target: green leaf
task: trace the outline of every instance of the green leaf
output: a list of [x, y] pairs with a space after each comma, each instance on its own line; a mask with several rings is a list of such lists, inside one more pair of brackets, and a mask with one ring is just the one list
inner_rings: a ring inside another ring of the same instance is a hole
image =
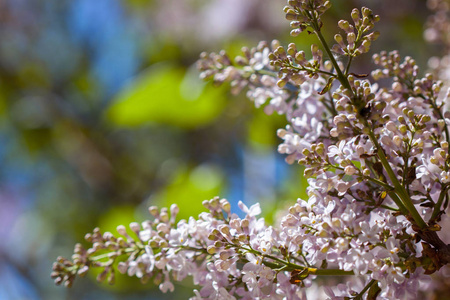
[[277, 129], [284, 126], [285, 121], [285, 117], [279, 115], [275, 113], [270, 116], [264, 113], [263, 109], [259, 108], [253, 110], [252, 117], [247, 124], [248, 140], [253, 143], [258, 143], [256, 144], [275, 146], [279, 141], [279, 140], [276, 134]]
[[206, 85], [197, 77], [197, 73], [193, 70], [187, 72], [183, 69], [169, 64], [157, 64], [145, 71], [135, 80], [118, 94], [114, 102], [107, 111], [106, 115], [107, 119], [117, 126], [126, 127], [135, 127], [153, 123], [169, 125], [190, 129], [206, 125], [214, 120], [223, 110], [225, 103], [225, 96], [224, 89], [215, 88], [210, 85]]
[[335, 77], [330, 77], [327, 82], [326, 86], [323, 88], [321, 92], [318, 93], [321, 95], [323, 95], [329, 91], [331, 87], [333, 82], [335, 79]]

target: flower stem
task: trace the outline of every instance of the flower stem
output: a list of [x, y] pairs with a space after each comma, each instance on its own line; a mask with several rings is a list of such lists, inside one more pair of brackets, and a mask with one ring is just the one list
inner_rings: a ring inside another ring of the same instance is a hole
[[316, 34], [319, 39], [329, 58], [335, 69], [337, 74], [336, 74], [338, 79], [344, 87], [351, 91], [352, 91], [352, 89], [346, 77], [342, 71], [341, 70], [328, 45], [321, 32], [320, 27], [318, 23], [317, 19], [313, 14], [313, 22], [311, 24]]
[[[286, 261], [277, 257], [273, 256], [269, 254], [263, 254], [255, 249], [241, 247], [243, 249], [256, 255], [273, 260], [281, 264], [282, 266], [277, 265], [272, 262], [267, 261], [263, 261], [263, 264], [269, 267], [273, 267], [280, 268], [280, 267], [288, 271], [298, 270], [307, 271], [305, 273], [320, 276], [349, 276], [354, 275], [354, 271], [346, 271], [338, 269], [322, 269], [307, 267]], [[233, 244], [234, 247], [239, 247], [238, 245]]]
[[369, 288], [377, 282], [376, 280], [372, 279], [363, 289], [355, 298], [352, 299], [357, 300], [362, 300], [363, 298], [363, 296]]
[[427, 225], [420, 215], [412, 202], [412, 201], [404, 187], [401, 185], [397, 178], [388, 161], [383, 149], [379, 144], [372, 130], [369, 131], [369, 136], [372, 142], [377, 150], [377, 154], [379, 159], [392, 182], [394, 186], [395, 190], [395, 194], [400, 198], [403, 204], [409, 212], [409, 213], [414, 220], [417, 226], [423, 229], [427, 227]]
[[433, 220], [437, 217], [441, 210], [441, 207], [445, 197], [446, 197], [448, 190], [448, 186], [445, 186], [442, 190], [439, 196], [439, 198], [434, 207], [434, 208], [430, 221], [435, 221]]

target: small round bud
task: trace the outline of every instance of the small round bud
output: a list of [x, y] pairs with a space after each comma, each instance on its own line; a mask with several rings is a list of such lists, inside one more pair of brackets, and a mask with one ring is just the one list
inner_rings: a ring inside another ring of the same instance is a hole
[[140, 224], [136, 222], [131, 222], [129, 226], [131, 230], [137, 234], [139, 233], [141, 228]]
[[396, 134], [393, 138], [393, 141], [396, 146], [399, 147], [401, 146], [402, 142], [403, 141], [401, 137], [397, 135]]
[[399, 130], [401, 134], [405, 135], [407, 133], [408, 129], [408, 128], [405, 124], [401, 124], [399, 127]]
[[229, 202], [225, 199], [221, 199], [220, 202], [221, 207], [226, 213], [230, 213], [231, 209], [231, 206]]
[[392, 89], [396, 92], [401, 92], [403, 90], [402, 85], [398, 82], [394, 82], [392, 85]]
[[169, 221], [169, 216], [167, 212], [161, 212], [160, 216], [160, 220], [163, 222], [165, 222], [165, 223]]
[[222, 226], [220, 226], [219, 229], [222, 234], [226, 235], [230, 235], [230, 228], [228, 226], [224, 225]]
[[157, 216], [159, 212], [158, 211], [158, 207], [156, 206], [150, 206], [149, 209], [149, 213], [154, 216], [156, 217]]
[[218, 249], [214, 246], [208, 246], [207, 249], [208, 254], [211, 254], [212, 255], [218, 252]]
[[370, 176], [371, 174], [370, 170], [366, 168], [363, 170], [363, 175], [366, 176]]
[[279, 88], [283, 88], [287, 83], [287, 79], [285, 78], [283, 78], [277, 81], [277, 85]]
[[348, 33], [347, 36], [347, 40], [349, 44], [353, 44], [355, 42], [356, 38], [356, 37], [355, 33], [351, 32], [352, 33]]
[[170, 207], [170, 212], [172, 216], [176, 216], [179, 212], [179, 208], [177, 204], [172, 204]]
[[117, 229], [116, 229], [118, 233], [124, 236], [127, 235], [126, 229], [125, 226], [121, 225], [117, 226]]
[[346, 175], [350, 175], [350, 176], [355, 174], [356, 172], [356, 168], [354, 166], [350, 165], [349, 165], [345, 167], [344, 170], [344, 171]]
[[314, 172], [314, 169], [312, 168], [306, 168], [304, 171], [304, 175], [305, 177], [309, 177], [313, 176]]
[[338, 25], [341, 29], [345, 31], [349, 30], [350, 26], [348, 21], [344, 20], [340, 20], [338, 23]]

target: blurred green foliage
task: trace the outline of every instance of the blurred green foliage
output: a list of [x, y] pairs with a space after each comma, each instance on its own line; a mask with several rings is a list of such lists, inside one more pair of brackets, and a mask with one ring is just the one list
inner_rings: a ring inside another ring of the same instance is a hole
[[225, 95], [223, 90], [206, 85], [199, 80], [196, 72], [186, 72], [185, 69], [167, 64], [154, 65], [144, 72], [115, 97], [113, 105], [108, 108], [107, 115], [109, 120], [119, 127], [126, 127], [141, 126], [145, 124], [157, 123], [163, 125], [176, 126], [187, 129], [201, 127], [213, 121], [223, 110], [225, 103]]
[[169, 207], [175, 203], [179, 206], [180, 212], [177, 219], [189, 219], [190, 216], [197, 216], [200, 212], [205, 211], [201, 200], [210, 199], [224, 192], [225, 177], [222, 171], [218, 166], [204, 164], [195, 167], [179, 166], [173, 175], [170, 181], [166, 184], [165, 188], [154, 194], [147, 202], [148, 205], [156, 205], [160, 207]]

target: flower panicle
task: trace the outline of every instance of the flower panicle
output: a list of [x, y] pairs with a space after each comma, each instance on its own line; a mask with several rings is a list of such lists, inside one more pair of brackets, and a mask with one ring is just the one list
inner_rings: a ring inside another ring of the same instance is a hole
[[[256, 48], [243, 48], [241, 55], [233, 59], [225, 52], [202, 54], [197, 64], [202, 78], [218, 84], [230, 81], [233, 93], [246, 89], [248, 98], [268, 113], [285, 114], [288, 124], [276, 134], [283, 140], [278, 148], [289, 164], [297, 162], [305, 167], [304, 174], [308, 181], [307, 200], [298, 199], [279, 219], [277, 226], [269, 226], [258, 215], [262, 212], [258, 203], [249, 207], [240, 202], [239, 206], [245, 217], [233, 213], [229, 201], [217, 197], [202, 203], [208, 211], [188, 220], [176, 221], [178, 207], [164, 208], [150, 207], [153, 220], [117, 227], [117, 235], [96, 229], [85, 237], [92, 247], [86, 249], [77, 244], [71, 260], [58, 258], [51, 273], [56, 283], [71, 286], [76, 276], [83, 276], [92, 267], [100, 268], [99, 281], [113, 282], [115, 271], [138, 277], [144, 282], [151, 280], [164, 292], [173, 291], [175, 282], [190, 276], [199, 288], [192, 299], [252, 299], [266, 297], [277, 299], [299, 299], [305, 288], [311, 287], [316, 276], [341, 275], [356, 275], [364, 280], [349, 279], [348, 284], [338, 290], [327, 288], [325, 292], [332, 299], [352, 298], [399, 299], [415, 295], [427, 277], [450, 263], [450, 247], [439, 236], [449, 203], [450, 173], [450, 113], [447, 109], [450, 92], [445, 93], [445, 82], [431, 73], [421, 77], [416, 61], [410, 57], [401, 58], [397, 51], [379, 53], [372, 57], [377, 69], [371, 73], [373, 80], [386, 79], [387, 86], [381, 87], [365, 75], [351, 73], [350, 68], [353, 58], [368, 51], [378, 34], [373, 28], [379, 17], [366, 7], [351, 11], [351, 21], [339, 20], [338, 27], [345, 33], [335, 35], [336, 45], [330, 48], [321, 32], [323, 24], [320, 16], [332, 5], [328, 0], [290, 0], [284, 10], [295, 35], [310, 28], [322, 45], [311, 45], [311, 59], [293, 43], [284, 48], [278, 41], [260, 42]], [[348, 57], [346, 65], [336, 60], [332, 51]]]

